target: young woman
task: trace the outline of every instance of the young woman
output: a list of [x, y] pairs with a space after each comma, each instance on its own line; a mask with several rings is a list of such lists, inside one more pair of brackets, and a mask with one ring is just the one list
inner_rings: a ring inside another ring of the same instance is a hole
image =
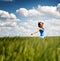
[[44, 38], [44, 26], [43, 28], [44, 24], [43, 22], [38, 22], [38, 31], [36, 32], [31, 33], [31, 35], [36, 34], [34, 33], [40, 32], [40, 37], [43, 38]]

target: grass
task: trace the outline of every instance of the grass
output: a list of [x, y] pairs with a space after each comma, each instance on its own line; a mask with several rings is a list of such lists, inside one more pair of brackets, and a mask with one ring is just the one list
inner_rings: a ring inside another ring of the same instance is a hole
[[42, 39], [39, 37], [0, 37], [0, 61], [60, 61], [60, 36], [56, 36], [54, 37], [46, 37], [43, 39]]

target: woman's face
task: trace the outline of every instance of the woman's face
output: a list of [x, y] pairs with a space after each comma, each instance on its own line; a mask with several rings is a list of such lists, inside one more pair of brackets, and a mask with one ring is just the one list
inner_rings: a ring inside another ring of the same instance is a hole
[[40, 24], [42, 27], [42, 22]]
[[44, 23], [42, 22], [40, 22], [40, 27], [43, 28]]

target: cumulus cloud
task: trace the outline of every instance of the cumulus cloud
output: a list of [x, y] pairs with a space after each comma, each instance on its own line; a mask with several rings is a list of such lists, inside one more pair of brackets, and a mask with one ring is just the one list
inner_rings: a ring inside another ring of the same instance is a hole
[[5, 18], [16, 19], [16, 15], [15, 17], [14, 13], [10, 13], [6, 11], [0, 10], [0, 16], [1, 18]]
[[[16, 26], [18, 21], [20, 21], [20, 19], [18, 19], [14, 13], [10, 13], [6, 11], [0, 10], [0, 27], [13, 27], [13, 26]], [[3, 18], [1, 19], [1, 18]], [[2, 20], [2, 19], [4, 19]]]
[[38, 11], [43, 13], [44, 17], [56, 18], [60, 18], [60, 13], [57, 11], [56, 10], [57, 7], [55, 6], [38, 6]]
[[25, 8], [21, 8], [15, 11], [17, 12], [17, 13], [21, 15], [26, 17], [29, 16], [38, 16], [39, 14], [39, 16], [43, 14], [39, 12], [35, 9], [32, 9], [28, 10]]
[[22, 20], [18, 19], [14, 13], [10, 13], [6, 11], [0, 10], [0, 36], [14, 36], [18, 34], [17, 32], [19, 31], [15, 28], [19, 25], [17, 25], [19, 21], [20, 22]]
[[0, 37], [7, 36], [15, 36], [19, 35], [19, 33], [15, 27], [0, 27]]
[[60, 19], [48, 19], [50, 20], [45, 20], [45, 33], [47, 37], [48, 35], [51, 36], [59, 36], [60, 34]]
[[8, 21], [7, 23], [7, 21], [5, 22], [1, 21], [3, 22], [0, 22], [0, 27], [12, 27], [17, 25], [17, 22], [13, 21], [15, 22]]
[[[16, 12], [24, 16], [27, 16], [28, 14], [28, 10], [24, 8], [19, 8], [21, 9], [16, 10]], [[20, 11], [21, 11], [21, 12], [20, 13]]]
[[60, 14], [60, 2], [57, 6], [57, 10]]
[[[29, 10], [25, 8], [20, 8], [16, 10], [17, 13], [21, 15], [26, 17], [33, 16], [42, 17], [40, 16], [45, 17], [56, 18], [60, 18], [60, 13], [58, 11], [60, 11], [60, 4], [57, 5], [59, 6], [40, 6], [39, 4], [37, 8], [35, 8], [29, 9]], [[59, 10], [57, 10], [57, 9], [58, 9]]]
[[17, 22], [20, 22], [20, 19], [7, 19], [3, 20], [0, 20], [0, 27], [13, 27], [17, 26]]

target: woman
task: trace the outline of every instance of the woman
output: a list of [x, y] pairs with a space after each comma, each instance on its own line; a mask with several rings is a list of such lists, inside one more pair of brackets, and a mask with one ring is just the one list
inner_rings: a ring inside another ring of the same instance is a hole
[[38, 22], [38, 31], [36, 32], [31, 33], [31, 35], [36, 34], [34, 33], [40, 32], [41, 39], [42, 38], [44, 38], [44, 27], [43, 29], [44, 23], [42, 22]]

